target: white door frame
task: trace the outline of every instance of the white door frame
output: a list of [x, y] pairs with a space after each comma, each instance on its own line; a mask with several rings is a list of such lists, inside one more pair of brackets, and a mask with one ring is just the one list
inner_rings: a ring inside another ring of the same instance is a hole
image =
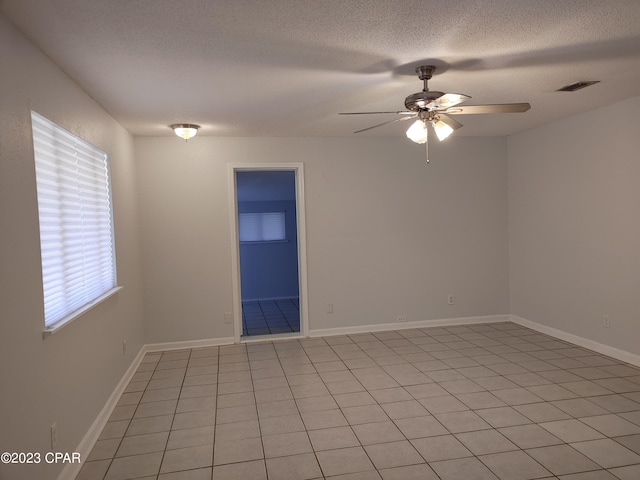
[[234, 329], [234, 343], [240, 343], [242, 331], [242, 310], [240, 264], [238, 229], [237, 193], [236, 172], [241, 171], [295, 171], [296, 203], [296, 212], [298, 263], [300, 322], [300, 336], [308, 337], [307, 275], [306, 252], [306, 240], [304, 192], [304, 167], [302, 162], [283, 163], [228, 163], [228, 181], [231, 239], [232, 278]]

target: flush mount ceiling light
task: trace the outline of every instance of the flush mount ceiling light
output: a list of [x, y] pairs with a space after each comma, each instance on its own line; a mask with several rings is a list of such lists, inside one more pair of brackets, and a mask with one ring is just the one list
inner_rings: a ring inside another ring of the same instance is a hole
[[184, 139], [186, 141], [195, 136], [200, 126], [195, 124], [189, 124], [184, 123], [180, 124], [173, 124], [169, 126], [172, 128], [177, 136]]

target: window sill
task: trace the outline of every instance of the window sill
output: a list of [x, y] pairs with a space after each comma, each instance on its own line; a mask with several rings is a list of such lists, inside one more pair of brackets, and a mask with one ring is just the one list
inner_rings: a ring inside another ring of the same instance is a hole
[[109, 298], [113, 296], [123, 288], [122, 286], [116, 286], [91, 302], [50, 326], [45, 328], [42, 334], [43, 340], [58, 332], [63, 328], [73, 322], [84, 314]]
[[244, 241], [239, 241], [240, 245], [246, 245], [265, 244], [273, 244], [284, 243], [288, 243], [289, 241], [285, 239], [286, 240], [272, 240]]

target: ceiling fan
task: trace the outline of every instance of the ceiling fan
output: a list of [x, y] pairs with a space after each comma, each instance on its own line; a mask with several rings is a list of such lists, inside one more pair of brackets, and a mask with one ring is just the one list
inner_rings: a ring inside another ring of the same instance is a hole
[[431, 125], [440, 141], [446, 139], [453, 131], [462, 127], [463, 125], [448, 115], [482, 114], [503, 113], [513, 113], [524, 112], [530, 109], [530, 103], [520, 103], [460, 106], [459, 104], [471, 98], [469, 95], [429, 91], [428, 86], [428, 80], [431, 79], [436, 67], [429, 65], [416, 67], [417, 76], [425, 83], [422, 92], [412, 94], [405, 98], [406, 111], [372, 112], [352, 112], [340, 113], [340, 115], [385, 114], [393, 114], [402, 115], [401, 117], [359, 130], [353, 133], [359, 133], [392, 123], [416, 119], [406, 132], [407, 137], [413, 141], [421, 144], [427, 142], [428, 133], [427, 126]]

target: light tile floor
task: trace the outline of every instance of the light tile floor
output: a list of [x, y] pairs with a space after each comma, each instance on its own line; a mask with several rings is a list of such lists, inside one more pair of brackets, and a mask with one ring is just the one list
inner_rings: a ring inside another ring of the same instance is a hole
[[323, 478], [353, 480], [521, 480], [555, 477], [564, 480], [640, 479], [640, 369], [510, 323], [405, 330], [332, 337], [245, 344], [147, 354], [112, 415], [76, 480], [245, 480], [306, 480]]

